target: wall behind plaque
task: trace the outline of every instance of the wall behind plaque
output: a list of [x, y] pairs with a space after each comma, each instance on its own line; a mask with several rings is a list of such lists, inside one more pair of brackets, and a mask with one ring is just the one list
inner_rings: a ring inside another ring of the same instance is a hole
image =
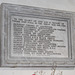
[[[24, 5], [33, 6], [47, 8], [55, 9], [64, 10], [71, 11], [75, 12], [75, 0], [0, 0], [0, 4], [3, 3], [10, 3]], [[0, 75], [31, 75], [35, 73], [33, 72], [37, 72], [37, 75], [41, 75], [38, 73], [42, 71], [41, 70], [37, 70], [39, 69], [35, 70], [27, 70], [23, 68], [24, 69], [20, 68], [16, 69], [12, 68], [13, 69], [7, 68], [0, 68]], [[58, 68], [60, 69], [56, 68], [55, 74], [53, 75], [75, 75], [75, 68], [70, 68], [72, 67], [68, 68]], [[48, 70], [42, 70], [43, 73], [46, 73], [42, 75], [52, 75], [50, 74], [54, 72], [54, 70], [52, 69]]]

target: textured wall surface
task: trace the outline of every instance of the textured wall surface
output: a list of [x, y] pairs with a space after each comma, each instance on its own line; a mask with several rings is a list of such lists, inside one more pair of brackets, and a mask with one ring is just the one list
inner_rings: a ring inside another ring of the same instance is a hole
[[[55, 9], [64, 10], [75, 12], [75, 0], [0, 0], [0, 4], [3, 3], [9, 3], [18, 4], [32, 6], [40, 7], [47, 8]], [[70, 67], [71, 68], [61, 68], [51, 67], [51, 69], [49, 70], [42, 70], [44, 69], [40, 70], [42, 69], [38, 70], [39, 69], [33, 70], [29, 70], [22, 68], [24, 69], [20, 68], [14, 69], [15, 68], [9, 69], [11, 68], [0, 68], [0, 75], [35, 75], [35, 73], [38, 75], [75, 75], [75, 69]]]

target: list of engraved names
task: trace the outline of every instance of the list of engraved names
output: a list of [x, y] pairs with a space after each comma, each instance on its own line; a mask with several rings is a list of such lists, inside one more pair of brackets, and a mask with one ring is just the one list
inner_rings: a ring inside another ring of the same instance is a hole
[[11, 16], [11, 54], [12, 56], [23, 57], [56, 57], [54, 58], [59, 57], [59, 58], [62, 57], [60, 58], [68, 57], [68, 38], [67, 34], [68, 36], [67, 31], [68, 33], [67, 28], [67, 21], [62, 20], [58, 19], [44, 19], [31, 17], [15, 16]]

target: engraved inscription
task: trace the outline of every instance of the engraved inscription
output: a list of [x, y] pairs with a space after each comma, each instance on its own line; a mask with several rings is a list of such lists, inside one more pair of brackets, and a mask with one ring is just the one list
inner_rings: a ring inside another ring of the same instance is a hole
[[67, 26], [67, 21], [56, 19], [47, 19], [35, 18], [29, 17], [15, 16], [11, 16], [11, 49], [12, 47], [11, 51], [11, 55], [13, 56], [22, 57], [55, 57], [55, 58], [57, 57], [62, 58], [60, 57], [65, 58], [63, 57], [67, 58], [68, 56], [68, 38], [67, 34], [68, 36], [67, 31], [68, 33]]

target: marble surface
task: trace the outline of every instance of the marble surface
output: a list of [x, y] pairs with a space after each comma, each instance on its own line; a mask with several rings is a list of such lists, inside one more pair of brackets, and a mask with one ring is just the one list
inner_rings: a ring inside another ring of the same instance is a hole
[[[48, 8], [54, 9], [65, 10], [75, 12], [75, 0], [0, 0], [0, 4], [3, 3], [10, 3], [17, 4], [26, 5], [39, 7]], [[36, 69], [38, 70], [28, 70], [20, 68], [16, 69], [12, 68], [13, 69], [5, 68], [0, 68], [0, 75], [6, 75], [4, 74], [9, 75], [32, 75], [37, 72], [37, 75], [40, 75], [39, 72], [41, 73], [41, 70]], [[75, 75], [75, 68], [58, 68], [60, 69], [56, 68], [52, 68], [49, 70], [42, 70], [42, 73], [43, 75], [72, 75], [70, 74]], [[43, 74], [44, 73], [45, 71], [45, 74]]]

